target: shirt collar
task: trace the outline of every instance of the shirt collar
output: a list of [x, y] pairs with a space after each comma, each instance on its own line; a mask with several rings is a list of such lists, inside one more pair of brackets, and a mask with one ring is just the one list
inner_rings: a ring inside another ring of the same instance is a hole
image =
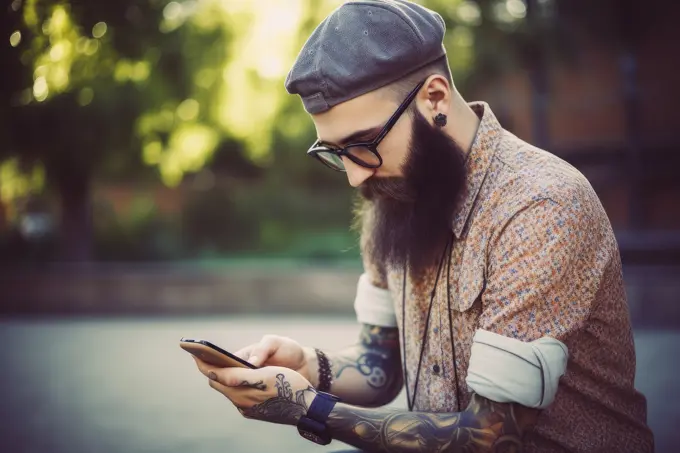
[[472, 207], [487, 173], [501, 138], [503, 129], [486, 102], [475, 102], [468, 104], [480, 118], [480, 123], [466, 160], [466, 178], [464, 198], [454, 217], [453, 230], [456, 238], [460, 238], [461, 234], [470, 215]]

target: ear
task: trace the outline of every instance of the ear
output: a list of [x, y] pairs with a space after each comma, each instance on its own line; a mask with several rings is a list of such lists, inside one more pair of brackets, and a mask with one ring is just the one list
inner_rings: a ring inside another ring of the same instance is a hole
[[434, 117], [441, 113], [448, 116], [452, 100], [452, 87], [445, 76], [433, 74], [426, 80], [416, 101], [418, 108], [423, 116], [432, 124], [434, 124]]

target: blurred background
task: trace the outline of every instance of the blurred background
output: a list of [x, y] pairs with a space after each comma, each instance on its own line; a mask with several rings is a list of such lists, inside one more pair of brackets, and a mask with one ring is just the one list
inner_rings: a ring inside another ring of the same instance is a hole
[[[293, 430], [274, 428], [268, 440], [251, 436], [264, 426], [247, 422], [208, 391], [176, 344], [179, 337], [201, 333], [225, 340], [223, 346], [232, 350], [267, 333], [287, 333], [303, 342], [337, 349], [356, 338], [352, 304], [361, 267], [356, 233], [350, 229], [355, 194], [345, 179], [304, 155], [316, 132], [299, 99], [286, 93], [282, 82], [303, 43], [315, 27], [341, 0], [88, 0], [5, 0], [0, 25], [0, 305], [2, 436], [11, 451], [225, 451], [267, 451], [279, 432], [291, 451], [313, 451]], [[675, 377], [680, 340], [680, 182], [677, 173], [680, 157], [676, 144], [680, 121], [678, 2], [659, 0], [420, 0], [422, 4], [438, 11], [447, 22], [446, 45], [455, 83], [467, 100], [487, 100], [506, 130], [571, 162], [589, 178], [608, 214], [619, 241], [638, 353], [637, 387], [649, 397], [649, 421], [657, 436], [657, 451], [673, 451], [680, 438], [680, 389]], [[237, 441], [242, 432], [250, 433], [248, 441]]]

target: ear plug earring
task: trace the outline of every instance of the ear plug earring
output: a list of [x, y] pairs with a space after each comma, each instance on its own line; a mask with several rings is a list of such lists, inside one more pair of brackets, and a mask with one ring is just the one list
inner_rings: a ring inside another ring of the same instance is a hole
[[442, 127], [446, 126], [447, 122], [447, 117], [444, 113], [440, 113], [435, 116], [434, 121], [437, 126]]

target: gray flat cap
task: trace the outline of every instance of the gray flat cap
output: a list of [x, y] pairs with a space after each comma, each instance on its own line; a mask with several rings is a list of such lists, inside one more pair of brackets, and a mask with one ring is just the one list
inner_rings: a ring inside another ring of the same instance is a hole
[[431, 63], [446, 54], [443, 44], [445, 24], [441, 16], [435, 12], [414, 3], [403, 0], [367, 0], [346, 2], [334, 11], [316, 28], [303, 47], [286, 79], [285, 86], [289, 93], [300, 95], [306, 110], [311, 114], [321, 113], [336, 105], [389, 84]]

